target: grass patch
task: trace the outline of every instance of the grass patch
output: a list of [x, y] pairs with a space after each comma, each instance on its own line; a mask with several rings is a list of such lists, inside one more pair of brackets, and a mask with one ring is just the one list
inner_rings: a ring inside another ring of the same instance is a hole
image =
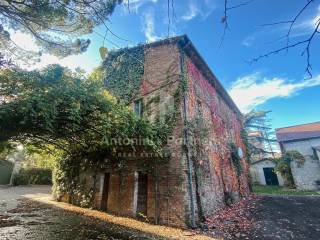
[[315, 191], [306, 191], [294, 189], [290, 189], [279, 186], [263, 185], [253, 185], [253, 192], [259, 195], [267, 194], [278, 195], [320, 195], [320, 193]]

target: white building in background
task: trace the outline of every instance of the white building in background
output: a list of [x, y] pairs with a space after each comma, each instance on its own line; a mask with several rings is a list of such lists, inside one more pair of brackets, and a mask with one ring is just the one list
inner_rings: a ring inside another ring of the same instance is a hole
[[282, 178], [280, 174], [275, 172], [276, 163], [274, 162], [270, 159], [262, 159], [251, 163], [250, 170], [251, 177], [254, 184], [265, 185], [276, 185], [283, 186], [284, 184], [283, 178]]
[[298, 189], [307, 190], [320, 190], [320, 164], [319, 160], [320, 156], [320, 122], [316, 122], [312, 123], [287, 127], [283, 128], [276, 129], [277, 140], [280, 146], [281, 152], [292, 151], [292, 150], [300, 152], [305, 158], [305, 162], [299, 165], [296, 161], [291, 161], [291, 168], [294, 181], [295, 185]]
[[250, 173], [252, 180], [253, 184], [266, 185], [278, 185], [283, 186], [284, 182], [280, 174], [275, 172], [276, 163], [272, 161], [273, 157], [279, 154], [275, 153], [271, 153], [267, 150], [263, 140], [262, 139], [264, 134], [260, 131], [251, 131], [248, 135], [250, 143], [258, 149], [262, 149], [266, 152], [257, 152], [251, 156]]

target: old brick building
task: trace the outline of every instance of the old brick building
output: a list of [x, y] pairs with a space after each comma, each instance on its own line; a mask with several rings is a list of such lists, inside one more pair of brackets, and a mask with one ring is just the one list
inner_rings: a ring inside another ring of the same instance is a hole
[[[152, 161], [152, 155], [122, 155], [127, 164], [119, 170], [106, 167], [100, 174], [98, 189], [95, 199], [96, 207], [111, 213], [127, 216], [144, 218], [158, 224], [181, 226], [193, 226], [226, 205], [249, 193], [248, 182], [248, 166], [245, 156], [245, 148], [241, 138], [241, 121], [242, 115], [226, 91], [201, 57], [189, 39], [185, 36], [181, 36], [131, 48], [117, 50], [117, 64], [108, 60], [112, 51], [104, 62], [103, 67], [112, 74], [119, 70], [119, 66], [131, 58], [132, 65], [121, 70], [125, 73], [123, 77], [118, 79], [118, 83], [112, 82], [114, 78], [106, 77], [106, 85], [112, 93], [124, 99], [129, 95], [128, 101], [136, 113], [153, 121], [161, 121], [174, 111], [176, 120], [168, 120], [174, 125], [167, 144], [167, 149], [170, 157], [166, 161], [153, 165], [152, 170], [146, 168], [147, 163]], [[239, 159], [232, 159], [232, 148], [235, 153]]]

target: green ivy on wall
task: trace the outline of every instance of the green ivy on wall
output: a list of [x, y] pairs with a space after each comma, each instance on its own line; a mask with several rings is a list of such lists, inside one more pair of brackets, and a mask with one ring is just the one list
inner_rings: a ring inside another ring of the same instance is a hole
[[286, 151], [281, 157], [274, 160], [276, 164], [276, 169], [275, 167], [276, 172], [280, 173], [280, 175], [284, 178], [285, 182], [285, 184], [289, 186], [290, 187], [294, 187], [294, 182], [292, 173], [291, 168], [291, 162], [295, 162], [297, 163], [297, 167], [302, 167], [305, 162], [305, 158], [300, 152], [292, 150], [293, 151]]
[[242, 171], [241, 159], [238, 153], [238, 149], [236, 145], [235, 144], [235, 143], [230, 142], [232, 143], [229, 143], [230, 152], [231, 156], [231, 160], [236, 170], [237, 176], [239, 177], [241, 175]]
[[144, 50], [143, 46], [139, 46], [132, 48], [126, 48], [111, 52], [109, 54], [103, 64], [104, 73], [105, 77], [104, 79], [106, 87], [116, 96], [123, 101], [127, 103], [131, 102], [133, 98], [138, 92], [140, 88], [144, 72]]

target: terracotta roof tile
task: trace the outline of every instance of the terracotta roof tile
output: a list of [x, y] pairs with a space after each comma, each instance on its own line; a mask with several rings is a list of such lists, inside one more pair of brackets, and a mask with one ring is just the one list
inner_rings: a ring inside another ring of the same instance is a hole
[[320, 122], [314, 122], [316, 123], [305, 124], [293, 126], [282, 128], [276, 129], [276, 134], [278, 142], [288, 141], [302, 139], [313, 138], [320, 137]]

